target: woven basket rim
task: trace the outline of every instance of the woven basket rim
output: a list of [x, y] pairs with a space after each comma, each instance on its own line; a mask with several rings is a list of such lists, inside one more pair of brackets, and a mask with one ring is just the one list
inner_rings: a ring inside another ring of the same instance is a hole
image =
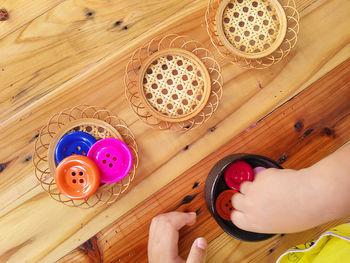
[[250, 59], [233, 54], [222, 42], [217, 31], [216, 16], [218, 7], [223, 0], [208, 0], [207, 8], [205, 14], [206, 29], [212, 44], [216, 50], [226, 61], [239, 64], [242, 68], [248, 68], [263, 69], [271, 66], [279, 62], [290, 53], [296, 44], [299, 31], [299, 21], [300, 17], [296, 7], [295, 0], [278, 0], [285, 13], [287, 21], [287, 28], [285, 37], [279, 47], [273, 52], [271, 54], [261, 58], [255, 59]]
[[[273, 5], [277, 12], [279, 20], [280, 20], [281, 28], [279, 29], [278, 36], [269, 49], [261, 52], [255, 53], [250, 53], [244, 52], [234, 47], [230, 41], [227, 38], [223, 30], [222, 23], [223, 25], [223, 14], [227, 6], [233, 0], [223, 0], [218, 9], [216, 17], [218, 34], [222, 42], [226, 47], [229, 50], [234, 54], [241, 57], [249, 59], [256, 59], [268, 56], [276, 50], [280, 45], [285, 37], [287, 28], [287, 21], [286, 16], [284, 10], [281, 5], [277, 0], [266, 0]], [[263, 0], [255, 0], [258, 2]]]
[[[135, 136], [127, 126], [125, 122], [117, 116], [108, 111], [94, 106], [83, 105], [79, 105], [72, 108], [66, 109], [53, 115], [48, 121], [46, 125], [41, 128], [39, 135], [34, 144], [33, 164], [35, 168], [35, 175], [44, 190], [56, 201], [71, 207], [89, 208], [115, 202], [121, 194], [123, 194], [129, 187], [134, 178], [139, 161], [138, 152], [138, 147], [135, 140]], [[77, 200], [70, 199], [59, 192], [56, 186], [54, 178], [54, 171], [51, 172], [49, 166], [49, 159], [54, 159], [54, 155], [48, 156], [49, 148], [56, 133], [65, 134], [74, 128], [78, 126], [77, 123], [81, 123], [86, 124], [91, 123], [91, 120], [97, 120], [93, 123], [98, 124], [105, 123], [104, 127], [108, 129], [112, 127], [115, 132], [111, 133], [107, 130], [100, 132], [102, 134], [107, 131], [107, 136], [111, 135], [117, 137], [118, 133], [121, 138], [128, 146], [132, 152], [133, 158], [133, 165], [128, 175], [123, 179], [115, 183], [101, 185], [95, 194], [85, 199]]]
[[[134, 51], [125, 69], [124, 81], [125, 87], [125, 95], [132, 109], [138, 117], [141, 120], [153, 128], [163, 130], [169, 130], [177, 132], [185, 132], [193, 128], [199, 127], [212, 116], [217, 109], [221, 99], [223, 90], [223, 80], [219, 63], [214, 58], [210, 51], [202, 46], [200, 42], [196, 41], [189, 37], [185, 36], [181, 36], [174, 34], [167, 35], [155, 37]], [[155, 52], [168, 48], [178, 48], [187, 50], [197, 56], [205, 65], [210, 75], [211, 90], [208, 101], [202, 111], [192, 118], [181, 122], [175, 122], [165, 121], [152, 114], [145, 105], [139, 93], [139, 88], [138, 84], [139, 80], [139, 72], [144, 61]]]
[[[192, 118], [198, 114], [205, 106], [209, 98], [211, 87], [210, 80], [210, 76], [208, 71], [203, 62], [196, 56], [193, 53], [183, 49], [177, 48], [167, 48], [161, 50], [154, 53], [145, 60], [142, 64], [141, 68], [139, 72], [139, 77], [138, 86], [140, 95], [142, 100], [144, 104], [148, 106], [149, 111], [158, 118], [165, 121], [174, 122], [178, 122], [185, 121]], [[205, 86], [204, 95], [205, 95], [200, 104], [195, 110], [184, 116], [183, 115], [174, 117], [165, 116], [158, 111], [154, 109], [147, 99], [144, 92], [143, 83], [143, 79], [146, 73], [146, 71], [150, 65], [155, 59], [167, 55], [179, 55], [194, 61], [198, 64], [200, 69], [204, 76], [204, 80]]]

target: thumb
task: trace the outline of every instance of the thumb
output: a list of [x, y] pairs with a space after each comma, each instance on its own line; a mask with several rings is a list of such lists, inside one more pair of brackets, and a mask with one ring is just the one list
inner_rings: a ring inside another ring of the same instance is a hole
[[206, 252], [207, 248], [207, 243], [206, 239], [201, 237], [202, 238], [197, 238], [194, 242], [192, 246], [188, 257], [186, 263], [204, 263], [205, 261]]

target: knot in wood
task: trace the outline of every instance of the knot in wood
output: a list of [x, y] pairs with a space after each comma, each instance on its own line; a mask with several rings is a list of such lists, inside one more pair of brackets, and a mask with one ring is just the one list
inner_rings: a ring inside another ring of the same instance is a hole
[[7, 10], [5, 9], [0, 9], [0, 21], [5, 21], [9, 19], [9, 15]]

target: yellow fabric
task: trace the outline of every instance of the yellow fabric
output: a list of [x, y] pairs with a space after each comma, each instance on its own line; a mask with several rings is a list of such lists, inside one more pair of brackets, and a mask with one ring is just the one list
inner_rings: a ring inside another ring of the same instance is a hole
[[308, 242], [304, 244], [299, 245], [289, 250], [280, 257], [277, 261], [277, 263], [344, 263], [350, 263], [350, 224], [343, 224], [332, 229], [323, 234], [317, 241], [312, 242]]

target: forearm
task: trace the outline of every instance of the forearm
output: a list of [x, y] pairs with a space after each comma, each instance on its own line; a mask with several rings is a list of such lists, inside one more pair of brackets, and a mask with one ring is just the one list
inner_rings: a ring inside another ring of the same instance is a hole
[[324, 204], [325, 211], [324, 212], [332, 219], [350, 215], [350, 144], [346, 145], [329, 156], [323, 159], [311, 167], [307, 169], [309, 173], [317, 178], [317, 184], [319, 184], [321, 189], [320, 194], [325, 195], [329, 202]]
[[350, 143], [348, 143], [336, 151], [334, 153], [323, 159], [311, 167], [311, 168], [316, 169], [320, 171], [322, 170], [323, 171], [335, 173], [335, 171], [340, 174], [344, 176], [350, 177]]

